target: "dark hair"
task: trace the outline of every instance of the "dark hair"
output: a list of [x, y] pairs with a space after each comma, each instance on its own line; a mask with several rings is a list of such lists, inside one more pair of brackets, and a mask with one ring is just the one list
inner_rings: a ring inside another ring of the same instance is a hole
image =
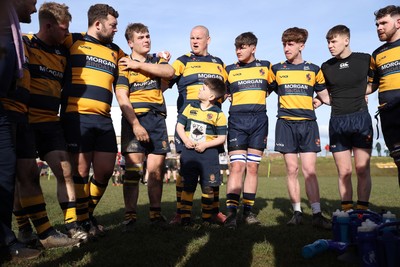
[[252, 45], [256, 46], [257, 44], [258, 39], [257, 38], [252, 32], [245, 32], [236, 37], [235, 42], [235, 46], [236, 48], [240, 48], [244, 45]]
[[90, 7], [88, 11], [88, 26], [90, 26], [94, 24], [96, 20], [106, 20], [108, 15], [110, 15], [116, 18], [118, 18], [119, 15], [117, 11], [112, 7], [106, 4], [95, 4]]
[[217, 78], [207, 78], [204, 80], [204, 84], [215, 94], [215, 98], [217, 99], [221, 97], [226, 93], [226, 89], [225, 84], [221, 79]]
[[388, 6], [387, 6], [378, 10], [379, 11], [374, 12], [376, 19], [377, 20], [381, 18], [387, 16], [385, 15], [389, 15], [392, 17], [396, 15], [400, 15], [400, 6], [390, 5]]
[[148, 27], [141, 23], [129, 23], [127, 27], [125, 33], [125, 37], [128, 42], [132, 37], [133, 35], [133, 32], [141, 33], [145, 33], [149, 32]]
[[291, 42], [302, 43], [306, 43], [308, 36], [308, 31], [305, 29], [300, 28], [296, 27], [292, 27], [294, 28], [290, 28], [284, 31], [282, 35], [282, 42], [284, 43]]
[[333, 39], [335, 36], [340, 35], [344, 35], [350, 38], [350, 30], [347, 26], [343, 25], [336, 25], [330, 29], [326, 35], [326, 39], [329, 40]]

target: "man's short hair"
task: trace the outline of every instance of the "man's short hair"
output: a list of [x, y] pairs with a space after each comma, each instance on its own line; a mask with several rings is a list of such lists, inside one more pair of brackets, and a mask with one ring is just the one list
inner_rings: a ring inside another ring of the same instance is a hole
[[236, 48], [240, 48], [245, 45], [252, 45], [257, 46], [258, 39], [257, 38], [252, 32], [245, 32], [236, 37], [235, 42], [235, 46]]
[[214, 93], [216, 100], [224, 95], [225, 95], [226, 91], [225, 83], [220, 79], [218, 78], [207, 78], [204, 80], [204, 84]]
[[40, 7], [38, 16], [39, 18], [39, 22], [41, 22], [44, 20], [49, 20], [53, 22], [54, 23], [60, 24], [62, 23], [69, 22], [73, 19], [69, 11], [69, 7], [67, 5], [54, 2], [45, 2]]
[[308, 36], [308, 32], [306, 29], [295, 27], [291, 28], [290, 28], [284, 31], [282, 35], [282, 43], [292, 42], [301, 43], [306, 43]]
[[377, 20], [381, 18], [387, 16], [385, 15], [389, 15], [392, 17], [396, 15], [400, 15], [400, 6], [390, 5], [380, 9], [374, 13], [376, 20]]
[[95, 4], [90, 7], [88, 11], [88, 26], [90, 26], [94, 24], [96, 20], [107, 20], [107, 16], [110, 15], [116, 18], [118, 18], [119, 15], [117, 11], [112, 7], [106, 4]]
[[148, 27], [141, 23], [129, 23], [127, 27], [125, 33], [125, 37], [127, 41], [131, 40], [134, 32], [139, 33], [147, 33], [149, 32]]
[[333, 27], [327, 32], [326, 37], [327, 40], [331, 40], [331, 39], [335, 38], [335, 36], [339, 35], [343, 35], [348, 37], [349, 39], [350, 37], [350, 30], [347, 26], [343, 25], [337, 25]]

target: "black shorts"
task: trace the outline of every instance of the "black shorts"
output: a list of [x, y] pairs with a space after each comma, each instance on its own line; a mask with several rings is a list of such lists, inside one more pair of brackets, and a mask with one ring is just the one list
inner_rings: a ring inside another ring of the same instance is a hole
[[177, 170], [177, 159], [173, 158], [169, 158], [165, 159], [165, 165], [167, 169], [172, 170]]
[[218, 155], [218, 148], [212, 148], [206, 149], [203, 153], [199, 153], [192, 149], [188, 149], [184, 148], [181, 154], [180, 160], [181, 164], [180, 169], [180, 173], [184, 181], [184, 185], [189, 185], [193, 186], [197, 185], [199, 176], [200, 178], [200, 184], [203, 186], [218, 186], [221, 184], [220, 169]]
[[246, 150], [250, 148], [262, 151], [266, 148], [267, 137], [268, 133], [268, 118], [266, 113], [261, 112], [259, 113], [251, 113], [247, 114], [235, 113], [230, 115], [228, 119], [228, 151], [242, 150]]
[[372, 149], [373, 135], [372, 121], [368, 110], [361, 111], [349, 114], [332, 116], [329, 123], [330, 151], [334, 153], [334, 152], [338, 152], [352, 149], [353, 147], [360, 148], [368, 149]]
[[99, 152], [104, 152], [117, 153], [117, 146], [116, 137], [114, 129], [111, 118], [103, 119], [105, 120], [99, 121], [93, 120], [92, 122], [86, 121], [82, 121], [82, 122], [78, 119], [74, 119], [64, 118], [62, 121], [62, 125], [64, 130], [67, 147], [68, 151], [72, 153], [83, 153], [96, 151]]
[[49, 152], [58, 150], [61, 151], [67, 151], [66, 143], [65, 141], [64, 132], [61, 126], [61, 123], [57, 121], [58, 122], [47, 122], [31, 124], [34, 131], [36, 143], [36, 148], [38, 152], [40, 159], [44, 161], [44, 156]]
[[319, 131], [318, 126], [316, 121], [312, 120], [291, 121], [283, 119], [278, 119], [276, 124], [275, 141], [275, 151], [283, 153], [290, 153], [319, 152], [321, 151], [320, 142]]
[[389, 110], [384, 110], [380, 112], [381, 124], [381, 126], [385, 142], [387, 147], [388, 147], [389, 151], [393, 151], [396, 147], [399, 148], [400, 146], [400, 105], [397, 105], [397, 106]]
[[121, 122], [121, 151], [123, 154], [130, 153], [160, 154], [161, 155], [170, 152], [166, 123], [165, 122], [165, 117], [159, 114], [153, 112], [149, 112], [137, 116], [140, 123], [146, 130], [150, 138], [150, 142], [141, 142], [137, 140], [133, 132], [131, 125], [123, 116]]

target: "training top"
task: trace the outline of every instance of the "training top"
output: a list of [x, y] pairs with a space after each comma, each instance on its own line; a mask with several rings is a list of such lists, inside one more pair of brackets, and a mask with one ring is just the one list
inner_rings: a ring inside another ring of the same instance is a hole
[[[166, 115], [166, 107], [165, 102], [161, 88], [161, 77], [150, 77], [144, 74], [130, 70], [126, 71], [121, 70], [126, 66], [119, 66], [119, 74], [116, 86], [116, 90], [121, 89], [129, 91], [129, 98], [133, 108], [136, 114], [144, 113], [152, 111]], [[151, 55], [147, 55], [145, 63], [158, 64], [168, 64], [163, 58], [155, 57]]]
[[175, 71], [175, 74], [169, 85], [171, 88], [175, 83], [178, 88], [179, 96], [177, 102], [178, 114], [182, 113], [184, 109], [189, 103], [198, 102], [198, 96], [199, 90], [202, 86], [205, 79], [208, 78], [218, 78], [226, 82], [227, 76], [225, 69], [225, 66], [222, 60], [209, 54], [205, 56], [197, 56], [191, 52], [178, 58], [172, 65]]
[[372, 53], [373, 63], [374, 77], [368, 81], [379, 85], [379, 104], [383, 104], [395, 99], [400, 100], [400, 39], [396, 41], [391, 43], [386, 43], [381, 46]]
[[126, 55], [118, 46], [112, 43], [108, 44], [104, 44], [95, 38], [87, 34], [73, 33], [65, 40], [65, 46], [69, 49], [70, 55], [70, 59], [66, 74], [66, 81], [62, 96], [62, 116], [68, 117], [77, 118], [82, 122], [109, 122], [111, 116], [110, 113], [113, 95], [113, 86], [116, 82], [118, 75], [118, 60]]
[[231, 104], [229, 109], [229, 113], [251, 113], [266, 112], [266, 100], [268, 89], [268, 76], [271, 71], [271, 63], [268, 61], [255, 60], [250, 63], [245, 63], [237, 62], [226, 67], [226, 71], [228, 75], [227, 86], [228, 93], [231, 95]]
[[276, 117], [287, 120], [316, 120], [316, 117], [313, 105], [313, 99], [314, 91], [317, 92], [325, 89], [325, 81], [322, 72], [318, 66], [312, 63], [306, 61], [300, 64], [293, 64], [287, 61], [272, 65], [272, 70], [269, 81], [270, 85], [270, 89], [276, 92], [278, 96], [278, 113]]
[[347, 58], [341, 59], [334, 57], [323, 63], [321, 67], [325, 80], [327, 88], [331, 96], [331, 104], [332, 110], [331, 115], [341, 115], [353, 113], [363, 110], [368, 110], [367, 102], [365, 98], [367, 83], [367, 79], [373, 76], [371, 65], [372, 63], [372, 58], [369, 54], [363, 53], [351, 53]]

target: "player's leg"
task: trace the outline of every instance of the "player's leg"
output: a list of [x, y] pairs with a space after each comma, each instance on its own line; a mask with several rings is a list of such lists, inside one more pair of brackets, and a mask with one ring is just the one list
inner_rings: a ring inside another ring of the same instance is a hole
[[358, 197], [356, 209], [368, 209], [369, 205], [369, 200], [372, 186], [370, 170], [370, 161], [371, 149], [353, 148], [355, 166], [357, 177], [357, 191]]
[[333, 155], [338, 173], [338, 184], [339, 192], [341, 199], [341, 209], [345, 211], [353, 209], [353, 190], [351, 177], [352, 173], [352, 163], [351, 150], [344, 150], [346, 151], [333, 152]]

